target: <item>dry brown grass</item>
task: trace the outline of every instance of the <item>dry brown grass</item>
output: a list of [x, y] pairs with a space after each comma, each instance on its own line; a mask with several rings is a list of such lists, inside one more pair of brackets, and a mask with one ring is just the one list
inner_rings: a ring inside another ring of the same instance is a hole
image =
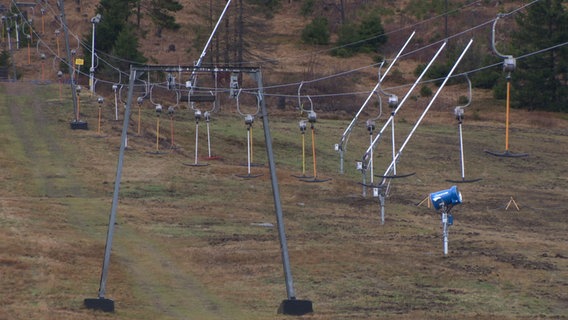
[[[107, 89], [101, 137], [96, 134], [96, 102], [90, 97], [82, 98], [84, 118], [89, 121], [90, 131], [70, 131], [71, 105], [67, 88], [62, 102], [57, 100], [58, 87], [20, 83], [1, 86], [0, 136], [0, 182], [0, 257], [1, 291], [0, 319], [287, 319], [275, 314], [279, 303], [286, 295], [276, 228], [258, 226], [263, 223], [275, 223], [268, 168], [254, 166], [251, 171], [264, 174], [257, 179], [243, 180], [235, 176], [246, 172], [245, 127], [232, 102], [226, 99], [212, 123], [212, 150], [223, 159], [206, 161], [205, 135], [201, 135], [200, 160], [210, 165], [197, 168], [182, 165], [194, 162], [194, 124], [191, 112], [183, 108], [176, 116], [176, 143], [181, 149], [169, 150], [169, 120], [162, 118], [160, 149], [169, 152], [159, 157], [146, 153], [155, 149], [155, 118], [151, 105], [143, 107], [141, 136], [135, 136], [137, 126], [133, 115], [125, 163], [107, 295], [116, 301], [117, 312], [110, 315], [83, 309], [82, 299], [96, 297], [115, 174], [121, 122], [114, 122], [113, 96]], [[345, 157], [345, 175], [338, 174], [339, 156], [332, 148], [353, 116], [350, 112], [318, 112], [317, 135], [318, 176], [333, 179], [321, 184], [304, 183], [291, 176], [301, 171], [300, 136], [297, 128], [298, 114], [289, 103], [284, 111], [271, 106], [270, 115], [293, 276], [297, 298], [313, 300], [315, 312], [306, 319], [562, 319], [567, 317], [568, 253], [566, 246], [568, 172], [566, 168], [567, 119], [564, 115], [514, 110], [511, 115], [511, 152], [529, 152], [528, 159], [493, 158], [483, 151], [504, 151], [504, 103], [494, 101], [490, 92], [476, 90], [464, 122], [466, 177], [484, 179], [475, 184], [460, 184], [465, 204], [455, 208], [455, 225], [450, 228], [450, 255], [443, 258], [439, 214], [418, 204], [431, 192], [447, 188], [459, 175], [457, 136], [452, 109], [459, 96], [466, 94], [464, 85], [446, 88], [407, 147], [398, 168], [402, 172], [417, 172], [413, 177], [394, 181], [386, 206], [386, 225], [380, 225], [377, 199], [362, 197], [361, 176], [354, 168], [370, 138], [362, 123], [377, 110], [365, 112], [352, 134]], [[305, 57], [292, 63], [278, 65], [265, 74], [266, 82], [296, 81], [306, 75], [323, 75], [372, 63], [370, 57], [361, 56], [343, 60], [308, 53], [285, 32], [276, 37], [274, 58]], [[150, 32], [143, 46], [160, 63], [186, 63], [200, 54], [189, 49], [189, 25], [182, 32], [157, 39]], [[429, 99], [411, 99], [397, 116], [397, 145], [401, 144]], [[390, 133], [388, 129], [376, 153], [377, 174], [390, 162]], [[255, 162], [267, 164], [260, 120], [255, 125]], [[362, 71], [354, 90], [368, 90], [374, 85], [376, 69]], [[273, 20], [275, 27], [284, 22], [295, 33], [302, 27], [291, 10]], [[85, 3], [83, 15], [75, 15], [68, 6], [72, 26], [80, 26], [95, 6]], [[400, 73], [410, 79], [416, 64], [411, 61], [400, 61]], [[37, 78], [38, 65], [20, 67], [27, 71], [24, 79]], [[522, 210], [504, 210], [512, 196]], [[179, 44], [176, 52], [164, 52], [170, 43]], [[311, 155], [308, 151], [306, 172], [312, 173]], [[25, 61], [25, 49], [15, 54], [19, 61]], [[191, 12], [183, 12], [196, 21], [198, 17]]]
[[[565, 191], [568, 183], [563, 149], [566, 121], [556, 115], [513, 111], [512, 149], [531, 153], [529, 158], [507, 159], [489, 157], [482, 150], [500, 150], [503, 146], [502, 109], [482, 103], [471, 105], [479, 114], [480, 120], [466, 118], [464, 129], [468, 177], [483, 177], [481, 182], [460, 186], [466, 202], [455, 210], [456, 224], [450, 229], [450, 256], [441, 256], [439, 217], [430, 208], [416, 206], [429, 192], [448, 187], [447, 179], [459, 176], [454, 120], [447, 110], [433, 110], [409, 145], [399, 166], [401, 172], [417, 172], [413, 177], [395, 182], [386, 206], [386, 225], [378, 224], [378, 202], [361, 196], [360, 176], [352, 167], [369, 140], [365, 129], [358, 126], [350, 140], [345, 175], [337, 175], [338, 155], [331, 150], [348, 120], [327, 120], [324, 113], [318, 125], [318, 174], [333, 180], [320, 184], [301, 183], [290, 175], [299, 173], [301, 162], [296, 113], [278, 112], [270, 115], [291, 261], [297, 297], [314, 301], [315, 312], [306, 319], [511, 319], [565, 316], [568, 255], [565, 245], [566, 216]], [[273, 319], [280, 300], [286, 298], [276, 229], [256, 225], [275, 222], [267, 168], [254, 167], [252, 172], [265, 174], [257, 179], [243, 181], [234, 175], [245, 172], [244, 125], [229, 112], [216, 115], [212, 124], [214, 153], [224, 158], [197, 169], [182, 165], [193, 161], [193, 122], [188, 114], [180, 112], [177, 127], [179, 149], [162, 156], [148, 155], [155, 147], [155, 118], [150, 109], [144, 109], [142, 138], [131, 135], [126, 157], [107, 296], [117, 302], [116, 316], [125, 319], [180, 319], [192, 315], [201, 319]], [[11, 84], [4, 87], [6, 106], [0, 121], [6, 147], [1, 154], [3, 170], [1, 237], [4, 249], [0, 255], [5, 298], [1, 309], [13, 319], [41, 318], [47, 313], [58, 320], [113, 317], [82, 308], [82, 299], [96, 296], [114, 177], [120, 124], [112, 121], [111, 105], [105, 108], [102, 139], [93, 131], [69, 131], [70, 100], [61, 105], [55, 98], [57, 88]], [[425, 102], [419, 99], [416, 106], [400, 112], [397, 141], [402, 142]], [[93, 129], [96, 121], [96, 102], [85, 97], [84, 117]], [[376, 168], [384, 166], [390, 158], [387, 138], [378, 148]], [[266, 163], [260, 123], [256, 131], [256, 161]], [[503, 210], [512, 195], [522, 210]], [[161, 149], [168, 150], [168, 131], [164, 128]], [[36, 95], [21, 96], [32, 89]]]

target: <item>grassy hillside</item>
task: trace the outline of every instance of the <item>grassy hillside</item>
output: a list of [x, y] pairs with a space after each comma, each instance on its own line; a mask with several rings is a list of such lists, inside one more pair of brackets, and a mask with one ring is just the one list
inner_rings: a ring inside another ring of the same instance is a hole
[[[0, 88], [3, 108], [0, 112], [1, 148], [0, 264], [3, 319], [86, 319], [91, 318], [158, 319], [278, 319], [276, 308], [286, 295], [277, 234], [274, 212], [261, 121], [253, 126], [254, 156], [256, 180], [236, 177], [246, 172], [246, 132], [243, 120], [230, 103], [214, 116], [211, 125], [212, 154], [222, 158], [208, 161], [204, 125], [200, 125], [199, 161], [209, 166], [189, 167], [194, 160], [195, 126], [193, 115], [185, 109], [175, 117], [176, 149], [171, 149], [169, 119], [162, 116], [159, 148], [164, 155], [148, 154], [155, 149], [157, 121], [151, 106], [141, 108], [141, 132], [138, 136], [136, 112], [130, 125], [107, 294], [117, 304], [114, 316], [82, 308], [83, 298], [96, 298], [116, 167], [121, 121], [114, 121], [114, 102], [104, 103], [100, 134], [97, 121], [98, 107], [95, 98], [81, 97], [83, 119], [89, 122], [90, 131], [71, 131], [72, 108], [67, 88], [60, 102], [57, 85], [5, 84]], [[443, 257], [439, 214], [419, 203], [431, 193], [453, 185], [445, 180], [459, 178], [459, 158], [456, 125], [449, 107], [434, 107], [409, 144], [398, 167], [400, 172], [415, 172], [415, 176], [394, 181], [386, 205], [386, 223], [380, 225], [378, 200], [362, 196], [361, 176], [355, 167], [370, 139], [363, 123], [358, 124], [350, 138], [343, 175], [338, 174], [339, 155], [332, 149], [349, 121], [323, 115], [316, 124], [317, 176], [332, 179], [323, 183], [306, 183], [294, 178], [302, 169], [301, 136], [297, 127], [298, 113], [271, 110], [270, 118], [296, 297], [313, 301], [315, 313], [304, 318], [317, 319], [506, 319], [564, 318], [567, 310], [568, 250], [566, 246], [568, 170], [565, 164], [568, 120], [557, 115], [516, 111], [512, 112], [511, 151], [530, 153], [526, 158], [495, 158], [483, 150], [504, 150], [504, 108], [478, 91], [464, 123], [466, 176], [483, 179], [476, 183], [459, 185], [465, 202], [454, 209], [455, 223], [450, 229], [449, 256]], [[401, 144], [427, 101], [423, 97], [401, 111], [397, 121], [397, 141]], [[390, 157], [390, 139], [386, 136], [377, 149], [375, 164], [377, 172], [386, 166]], [[313, 170], [310, 151], [306, 159], [308, 175]], [[512, 198], [521, 208], [504, 210]]]
[[[139, 111], [136, 105], [129, 123], [129, 133], [106, 297], [116, 301], [115, 315], [84, 309], [83, 299], [97, 296], [116, 169], [123, 107], [116, 122], [112, 83], [99, 83], [97, 93], [105, 97], [99, 131], [97, 100], [84, 91], [80, 95], [81, 119], [88, 121], [90, 130], [69, 130], [73, 114], [69, 88], [64, 85], [61, 99], [51, 58], [27, 62], [28, 51], [24, 47], [14, 54], [24, 81], [0, 85], [0, 183], [0, 290], [3, 294], [0, 319], [288, 319], [275, 313], [286, 294], [262, 124], [257, 117], [253, 127], [253, 180], [238, 177], [247, 173], [246, 127], [234, 101], [224, 97], [210, 124], [212, 160], [208, 156], [205, 122], [199, 124], [198, 162], [207, 166], [194, 166], [196, 127], [192, 110], [178, 108], [173, 122], [162, 114], [158, 137], [155, 109], [146, 100]], [[566, 245], [568, 172], [566, 164], [568, 119], [565, 115], [515, 110], [511, 113], [510, 150], [530, 154], [523, 158], [498, 158], [484, 151], [505, 151], [505, 102], [495, 101], [489, 91], [474, 91], [472, 104], [466, 111], [463, 127], [467, 178], [482, 178], [478, 183], [458, 184], [465, 202], [453, 210], [455, 223], [450, 229], [449, 256], [443, 256], [440, 216], [423, 201], [432, 192], [449, 188], [460, 176], [458, 135], [452, 107], [467, 90], [463, 84], [447, 86], [410, 141], [397, 167], [400, 173], [416, 173], [408, 178], [393, 180], [386, 202], [386, 222], [381, 226], [379, 204], [369, 188], [364, 197], [361, 173], [355, 169], [370, 141], [364, 121], [378, 115], [375, 101], [362, 115], [349, 140], [345, 157], [345, 174], [339, 174], [339, 155], [333, 147], [376, 82], [376, 68], [367, 68], [321, 85], [326, 93], [361, 91], [332, 106], [314, 98], [318, 119], [315, 138], [317, 176], [328, 181], [321, 183], [300, 182], [295, 176], [314, 173], [310, 130], [305, 137], [305, 159], [298, 124], [297, 85], [267, 90], [285, 96], [284, 108], [276, 98], [268, 96], [271, 128], [296, 297], [313, 301], [314, 313], [301, 318], [313, 319], [564, 319], [568, 317], [568, 249]], [[298, 35], [308, 19], [299, 15], [301, 1], [282, 1], [283, 9], [268, 22], [262, 46], [249, 48], [263, 57], [277, 58], [280, 63], [263, 65], [265, 84], [293, 83], [372, 65], [373, 55], [362, 55], [338, 60], [300, 43]], [[183, 26], [180, 32], [164, 32], [160, 39], [147, 29], [141, 46], [153, 63], [190, 65], [200, 56], [204, 17], [196, 6], [206, 2], [184, 1], [185, 9], [177, 15]], [[386, 31], [407, 27], [431, 14], [419, 1], [365, 1], [370, 4], [384, 4]], [[521, 3], [484, 1], [450, 18], [450, 31], [477, 24]], [[396, 142], [399, 147], [430, 100], [414, 94], [396, 117]], [[386, 82], [401, 97], [418, 63], [432, 56], [426, 51], [401, 60]], [[96, 3], [65, 1], [72, 32], [85, 35]], [[418, 27], [415, 48], [440, 38], [444, 21], [437, 19]], [[375, 151], [374, 174], [381, 174], [392, 158], [389, 128]], [[384, 55], [394, 56], [411, 31], [392, 34]], [[57, 23], [48, 15], [44, 40], [55, 49]], [[489, 27], [475, 34], [475, 46], [488, 47]], [[241, 99], [242, 107], [254, 111], [254, 100]], [[315, 94], [314, 84], [306, 83], [301, 94]], [[172, 97], [162, 93], [163, 106], [173, 103]], [[53, 83], [35, 81], [45, 76]], [[168, 51], [169, 44], [176, 44], [176, 51]], [[386, 115], [376, 122], [381, 129]], [[176, 140], [172, 146], [171, 127]]]

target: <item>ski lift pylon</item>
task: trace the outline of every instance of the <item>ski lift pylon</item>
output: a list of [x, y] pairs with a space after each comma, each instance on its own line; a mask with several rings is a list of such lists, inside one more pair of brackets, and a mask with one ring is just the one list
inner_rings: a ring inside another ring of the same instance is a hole
[[495, 34], [496, 25], [499, 19], [505, 15], [499, 13], [493, 23], [492, 30], [492, 48], [494, 53], [498, 56], [504, 59], [503, 64], [503, 71], [507, 73], [506, 80], [507, 80], [506, 95], [506, 109], [505, 132], [505, 152], [500, 152], [490, 151], [486, 150], [485, 152], [491, 155], [501, 157], [510, 157], [515, 158], [522, 157], [526, 157], [529, 155], [526, 153], [514, 153], [510, 152], [509, 147], [509, 136], [510, 114], [510, 101], [511, 79], [511, 74], [516, 68], [516, 62], [515, 58], [511, 55], [504, 55], [499, 52], [496, 47]]
[[260, 97], [257, 97], [257, 108], [255, 114], [248, 113], [246, 114], [241, 111], [240, 106], [240, 102], [239, 98], [242, 91], [240, 87], [237, 91], [235, 98], [236, 100], [237, 110], [240, 115], [244, 117], [244, 122], [246, 126], [247, 134], [247, 173], [243, 174], [235, 175], [238, 177], [246, 179], [256, 178], [262, 176], [262, 174], [252, 174], [251, 170], [253, 159], [253, 145], [252, 136], [253, 132], [252, 129], [255, 117], [259, 113], [260, 109]]
[[194, 158], [194, 162], [192, 163], [184, 163], [184, 165], [188, 166], [199, 167], [208, 166], [208, 163], [199, 163], [198, 159], [199, 141], [199, 123], [202, 117], [202, 113], [200, 109], [195, 108], [190, 104], [191, 105], [194, 112], [195, 124], [195, 145]]
[[313, 170], [313, 177], [308, 177], [300, 179], [301, 181], [308, 182], [318, 183], [325, 182], [331, 180], [331, 178], [318, 178], [317, 171], [316, 149], [315, 130], [315, 124], [317, 121], [317, 115], [314, 110], [313, 102], [309, 95], [307, 97], [310, 102], [311, 109], [307, 113], [308, 122], [310, 123], [311, 133], [312, 150]]
[[454, 111], [455, 117], [458, 123], [458, 129], [460, 152], [461, 180], [455, 180], [447, 179], [446, 181], [454, 183], [471, 183], [476, 182], [482, 180], [481, 178], [471, 179], [465, 179], [465, 163], [463, 141], [462, 124], [463, 122], [465, 109], [471, 104], [472, 98], [472, 83], [466, 72], [464, 75], [467, 81], [468, 85], [468, 102], [464, 105], [455, 107]]
[[163, 108], [161, 104], [157, 104], [155, 105], [156, 119], [156, 139], [155, 150], [146, 152], [146, 153], [150, 154], [159, 155], [167, 153], [165, 152], [164, 152], [159, 149], [160, 135], [160, 116], [163, 110]]

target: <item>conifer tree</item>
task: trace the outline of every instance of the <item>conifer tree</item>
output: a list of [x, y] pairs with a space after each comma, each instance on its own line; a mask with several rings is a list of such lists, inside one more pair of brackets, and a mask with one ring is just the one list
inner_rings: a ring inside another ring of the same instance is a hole
[[[172, 14], [181, 10], [183, 7], [178, 1], [174, 0], [149, 0], [142, 4], [142, 10], [138, 10], [138, 21], [142, 12], [144, 10], [151, 19], [153, 23], [156, 27], [156, 35], [161, 37], [162, 29], [177, 30], [181, 27], [176, 21], [175, 17]], [[138, 0], [139, 9], [140, 8], [140, 4], [144, 1]]]
[[133, 27], [134, 26], [130, 25], [123, 28], [122, 30], [118, 35], [112, 50], [112, 55], [115, 56], [113, 63], [117, 67], [122, 70], [128, 70], [131, 63], [144, 64], [147, 60], [142, 53], [138, 50], [139, 46], [138, 39], [134, 33]]
[[[512, 96], [514, 105], [521, 108], [568, 112], [568, 47], [563, 46], [545, 52], [526, 57], [517, 61], [517, 68], [513, 75], [513, 85]], [[512, 41], [517, 49], [517, 54], [521, 55], [530, 53], [564, 43], [568, 41], [568, 16], [562, 0], [543, 0], [529, 7], [525, 13], [520, 14], [517, 18], [518, 30], [513, 33]]]
[[[111, 59], [113, 65], [124, 71], [128, 71], [130, 62], [139, 63], [143, 63], [147, 60], [139, 50], [139, 46], [138, 39], [139, 33], [135, 27], [135, 22], [139, 26], [141, 14], [146, 14], [157, 28], [157, 33], [159, 36], [164, 28], [168, 29], [177, 30], [180, 26], [175, 19], [170, 13], [180, 11], [183, 7], [177, 0], [100, 0], [96, 10], [96, 13], [101, 15], [101, 20], [96, 27], [95, 48], [97, 52], [110, 54], [116, 56]], [[92, 33], [92, 29], [83, 38], [84, 43], [91, 43]], [[90, 65], [90, 54], [84, 54], [85, 64]], [[106, 70], [108, 74], [115, 74], [116, 70]]]

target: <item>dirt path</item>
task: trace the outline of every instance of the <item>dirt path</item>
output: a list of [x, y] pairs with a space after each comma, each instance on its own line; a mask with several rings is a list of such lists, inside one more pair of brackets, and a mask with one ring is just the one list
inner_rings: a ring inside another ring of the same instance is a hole
[[[0, 195], [2, 199], [0, 231], [11, 213], [23, 210], [18, 204], [26, 203], [30, 207], [25, 216], [29, 220], [18, 234], [31, 248], [42, 239], [50, 243], [50, 248], [36, 247], [37, 261], [29, 261], [29, 272], [34, 275], [35, 281], [22, 284], [11, 308], [30, 318], [40, 315], [43, 310], [20, 311], [38, 304], [58, 315], [58, 319], [86, 319], [97, 314], [82, 307], [82, 299], [95, 296], [98, 285], [98, 275], [103, 252], [112, 183], [107, 183], [106, 191], [100, 187], [102, 180], [113, 181], [108, 171], [98, 172], [94, 166], [85, 171], [84, 163], [104, 161], [100, 159], [84, 159], [94, 156], [90, 150], [76, 150], [72, 139], [92, 139], [92, 133], [83, 131], [71, 132], [57, 103], [51, 103], [45, 98], [48, 88], [18, 83], [3, 84], [6, 109], [0, 124], [4, 129], [4, 151], [0, 153], [0, 163], [9, 164], [0, 179], [7, 182]], [[190, 273], [164, 243], [132, 225], [119, 225], [116, 233], [107, 292], [108, 297], [116, 301], [117, 313], [124, 319], [245, 319], [238, 312], [209, 293]], [[14, 262], [13, 268], [2, 268], [3, 277], [17, 274], [21, 266]], [[61, 293], [50, 299], [47, 291], [74, 290], [62, 298]], [[51, 261], [56, 254], [62, 256], [58, 265], [40, 265]], [[61, 268], [68, 271], [67, 279], [57, 279]], [[43, 203], [44, 212], [33, 212], [38, 203]], [[39, 299], [28, 294], [35, 291], [45, 296]], [[115, 158], [103, 160], [111, 164], [113, 175]], [[81, 255], [81, 263], [77, 265], [77, 255]], [[61, 221], [52, 219], [56, 213]], [[12, 251], [12, 255], [25, 253]], [[25, 305], [16, 305], [19, 301]]]
[[62, 184], [57, 181], [68, 176], [71, 168], [70, 164], [73, 160], [73, 155], [63, 153], [64, 151], [57, 140], [57, 134], [50, 126], [51, 119], [47, 119], [43, 109], [52, 108], [42, 98], [41, 94], [29, 91], [30, 87], [20, 84], [9, 83], [5, 85], [7, 97], [7, 104], [11, 118], [10, 122], [13, 133], [18, 140], [18, 145], [11, 148], [21, 147], [25, 163], [30, 175], [26, 182], [29, 184], [27, 189], [31, 191], [33, 196], [59, 197], [70, 196], [81, 196], [82, 190], [76, 183], [72, 184], [67, 188], [62, 188]]
[[194, 319], [234, 319], [235, 315], [231, 312], [227, 312], [220, 301], [210, 293], [193, 277], [185, 270], [179, 266], [179, 261], [168, 255], [168, 248], [157, 239], [148, 236], [128, 225], [122, 225], [118, 229], [123, 239], [117, 242], [116, 251], [129, 261], [129, 274], [136, 283], [135, 292], [139, 296], [165, 319], [187, 319], [189, 314]]

